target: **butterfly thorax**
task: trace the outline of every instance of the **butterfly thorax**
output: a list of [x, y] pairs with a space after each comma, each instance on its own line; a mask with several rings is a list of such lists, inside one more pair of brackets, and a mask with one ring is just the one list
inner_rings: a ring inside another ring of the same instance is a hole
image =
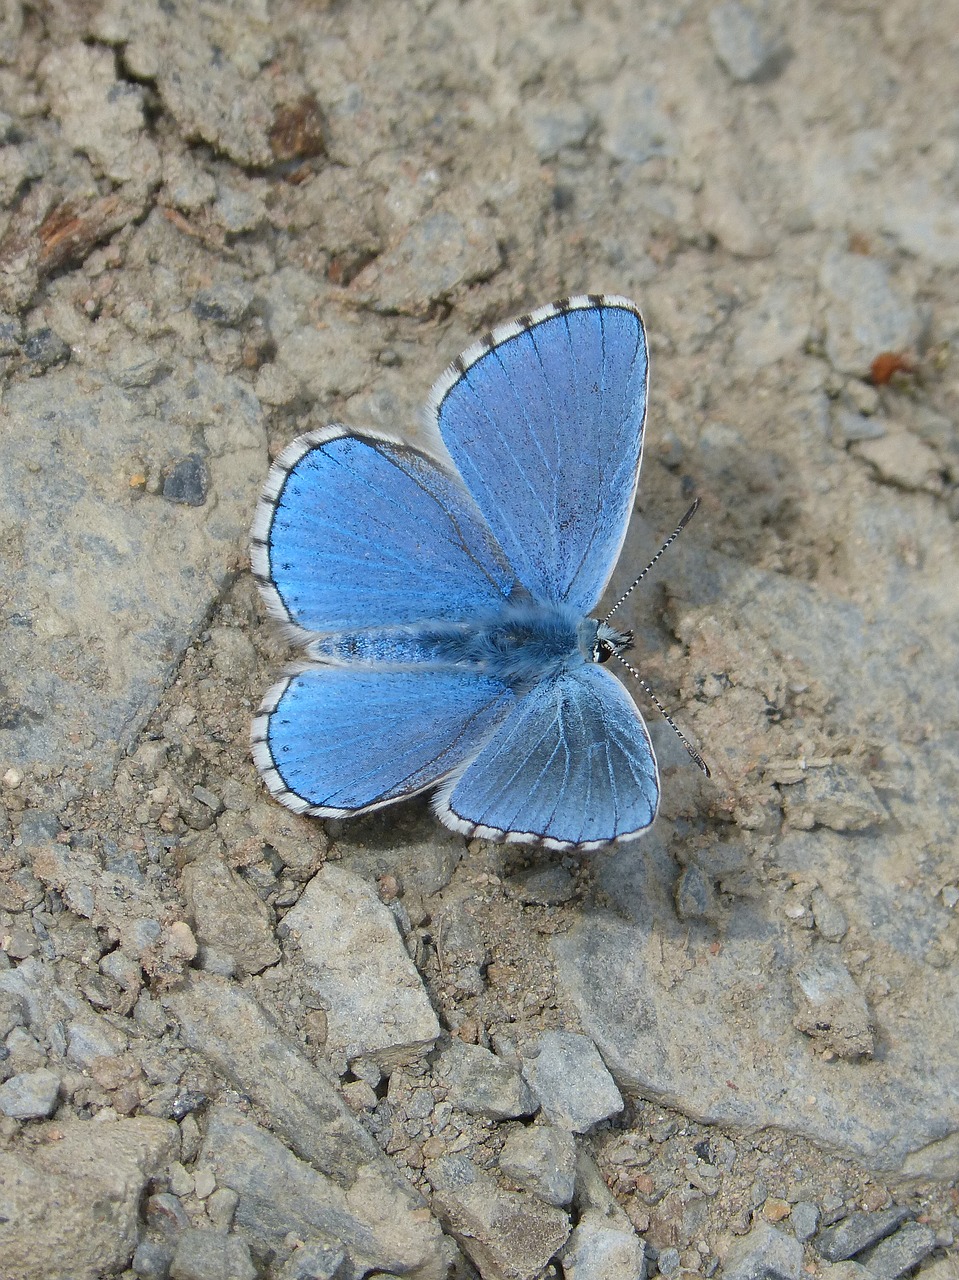
[[482, 672], [519, 691], [542, 677], [567, 671], [586, 663], [603, 662], [632, 645], [632, 632], [620, 632], [593, 617], [584, 617], [568, 606], [529, 601], [507, 602], [499, 609], [462, 621], [430, 620], [398, 627], [375, 627], [356, 632], [335, 634], [315, 639], [306, 650], [312, 659], [330, 663], [383, 667], [414, 667], [456, 668]]

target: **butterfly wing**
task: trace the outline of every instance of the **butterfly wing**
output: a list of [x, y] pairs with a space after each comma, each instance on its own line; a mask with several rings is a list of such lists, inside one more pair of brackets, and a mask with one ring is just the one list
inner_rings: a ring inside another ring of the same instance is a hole
[[333, 632], [434, 619], [460, 619], [504, 601], [516, 582], [478, 509], [460, 481], [421, 452], [370, 434], [356, 434], [335, 425], [294, 440], [274, 462], [256, 512], [251, 539], [252, 570], [273, 614], [282, 620], [308, 632]]
[[596, 606], [620, 552], [633, 505], [641, 459], [647, 388], [647, 353], [644, 326], [635, 305], [623, 298], [582, 296], [548, 306], [500, 328], [459, 357], [432, 390], [430, 406], [447, 449], [518, 578], [536, 599], [573, 605], [585, 615]]
[[274, 797], [295, 811], [323, 817], [343, 817], [376, 808], [433, 786], [469, 758], [515, 703], [514, 695], [498, 681], [455, 671], [376, 671], [370, 669], [312, 666], [289, 675], [269, 691], [253, 724], [253, 755], [256, 763]]
[[549, 847], [587, 849], [638, 836], [654, 822], [659, 802], [658, 769], [646, 725], [625, 689], [613, 675], [596, 664], [586, 664], [541, 681], [525, 694], [464, 768], [449, 779], [436, 795], [435, 810], [444, 824], [470, 835], [544, 844]]

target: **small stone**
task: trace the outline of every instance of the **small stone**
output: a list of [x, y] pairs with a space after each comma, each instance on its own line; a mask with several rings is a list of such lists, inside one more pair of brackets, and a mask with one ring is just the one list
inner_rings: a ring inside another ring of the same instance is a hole
[[790, 1217], [790, 1223], [797, 1240], [804, 1241], [814, 1236], [819, 1223], [819, 1209], [815, 1204], [807, 1201], [802, 1201], [794, 1204]]
[[[271, 911], [245, 880], [224, 863], [215, 852], [199, 858], [185, 867], [181, 880], [183, 896], [195, 924], [196, 936], [205, 947], [230, 956], [231, 970], [246, 974], [259, 972], [279, 961], [281, 953], [275, 938]], [[206, 961], [203, 966], [209, 971], [215, 967]]]
[[214, 1232], [189, 1227], [178, 1238], [170, 1272], [170, 1280], [256, 1280], [257, 1270], [253, 1264], [248, 1244], [237, 1236], [224, 1236]]
[[177, 462], [165, 477], [162, 488], [162, 496], [170, 502], [191, 506], [198, 507], [205, 505], [210, 485], [210, 474], [205, 459], [198, 454], [191, 454]]
[[879, 260], [862, 255], [834, 250], [827, 255], [820, 270], [820, 284], [826, 299], [826, 350], [828, 358], [837, 370], [863, 378], [868, 377], [874, 357], [885, 351], [907, 351], [916, 346], [921, 327], [919, 314], [910, 300], [896, 287], [886, 266]]
[[559, 1209], [548, 1205], [526, 1192], [507, 1192], [463, 1155], [445, 1156], [426, 1167], [426, 1174], [433, 1187], [433, 1208], [486, 1280], [510, 1280], [537, 1275], [566, 1241], [569, 1231], [569, 1218]]
[[763, 1217], [770, 1222], [779, 1222], [789, 1216], [792, 1207], [789, 1202], [777, 1197], [767, 1197], [762, 1206]]
[[822, 937], [829, 941], [840, 941], [845, 935], [848, 929], [848, 924], [845, 914], [825, 893], [822, 889], [817, 888], [811, 895], [811, 904], [816, 928]]
[[585, 141], [593, 124], [593, 117], [581, 104], [571, 101], [557, 103], [544, 102], [525, 104], [522, 113], [522, 125], [539, 159], [545, 161], [554, 159], [563, 149], [581, 147]]
[[523, 1073], [542, 1106], [545, 1118], [575, 1132], [585, 1132], [623, 1109], [623, 1099], [594, 1044], [585, 1036], [563, 1031], [544, 1032], [528, 1045], [524, 1053]]
[[530, 1126], [514, 1129], [508, 1136], [499, 1157], [499, 1167], [507, 1177], [549, 1204], [559, 1207], [567, 1207], [573, 1199], [576, 1177], [576, 1147], [574, 1138], [568, 1131], [554, 1126]]
[[708, 20], [710, 31], [716, 55], [730, 76], [739, 83], [753, 82], [766, 78], [777, 72], [784, 60], [786, 50], [778, 34], [751, 8], [734, 0], [728, 0], [711, 9]]
[[888, 817], [885, 808], [868, 780], [841, 765], [828, 765], [822, 768], [808, 769], [802, 781], [784, 788], [784, 806], [788, 819], [793, 825], [807, 830], [819, 825], [838, 831], [860, 831], [876, 825]]
[[888, 1209], [873, 1213], [856, 1212], [820, 1233], [815, 1242], [816, 1249], [823, 1258], [830, 1262], [839, 1262], [853, 1257], [893, 1232], [912, 1217], [909, 1210], [900, 1206], [894, 1206]]
[[912, 433], [903, 429], [896, 429], [884, 434], [882, 438], [862, 440], [853, 447], [853, 454], [870, 464], [878, 480], [906, 491], [924, 491], [937, 494], [942, 491], [944, 462], [935, 450]]
[[930, 1225], [914, 1222], [908, 1222], [893, 1234], [885, 1238], [867, 1252], [861, 1255], [860, 1260], [870, 1273], [882, 1280], [894, 1280], [917, 1267], [922, 1260], [937, 1247], [936, 1232]]
[[198, 319], [210, 321], [220, 326], [229, 327], [239, 325], [248, 314], [253, 302], [254, 292], [251, 286], [241, 281], [218, 285], [198, 291], [191, 305], [191, 310]]
[[678, 1250], [674, 1248], [666, 1248], [661, 1251], [657, 1260], [657, 1266], [661, 1275], [671, 1275], [676, 1273], [680, 1269], [681, 1263], [680, 1255]]
[[[645, 1273], [645, 1243], [625, 1224], [610, 1220], [593, 1210], [582, 1214], [561, 1255], [565, 1280], [643, 1280]], [[680, 1264], [677, 1250], [665, 1250], [664, 1254], [676, 1254], [676, 1270]], [[662, 1253], [659, 1266], [662, 1271]]]
[[22, 345], [23, 353], [32, 364], [34, 373], [42, 373], [54, 367], [68, 362], [72, 354], [70, 346], [50, 328], [40, 328], [28, 334]]
[[46, 1118], [56, 1110], [60, 1086], [60, 1077], [44, 1067], [37, 1070], [13, 1076], [0, 1086], [0, 1113], [14, 1119], [25, 1120]]
[[723, 1266], [723, 1280], [799, 1280], [803, 1256], [803, 1246], [794, 1238], [778, 1230], [766, 1221], [760, 1221], [745, 1236], [735, 1239], [728, 1252]]
[[834, 426], [839, 443], [845, 445], [871, 440], [881, 439], [887, 434], [889, 427], [887, 420], [878, 416], [868, 416], [845, 409], [840, 409], [835, 413]]
[[[298, 1245], [290, 1257], [277, 1273], [277, 1280], [339, 1280], [349, 1274], [354, 1274], [353, 1268], [348, 1261], [346, 1251], [339, 1245], [310, 1242]], [[391, 1280], [387, 1273], [380, 1272], [384, 1280]]]
[[874, 1038], [869, 1011], [865, 999], [840, 957], [838, 948], [823, 945], [815, 948], [792, 974], [797, 1003], [797, 1013], [793, 1024], [819, 1044], [841, 1057], [852, 1059], [873, 1054]]
[[676, 884], [675, 897], [677, 912], [681, 919], [702, 919], [708, 916], [714, 905], [714, 895], [711, 886], [705, 877], [701, 868], [695, 864], [691, 864], [683, 870]]
[[550, 867], [529, 869], [512, 876], [505, 882], [505, 888], [508, 895], [525, 903], [539, 905], [556, 905], [569, 901], [575, 892], [575, 880], [568, 870], [560, 865], [555, 865]]
[[441, 1053], [437, 1063], [438, 1075], [448, 1083], [448, 1101], [460, 1110], [498, 1120], [530, 1115], [537, 1109], [537, 1104], [529, 1087], [518, 1069], [481, 1046], [468, 1044], [454, 1037]]
[[173, 1257], [173, 1249], [165, 1243], [144, 1240], [139, 1243], [133, 1255], [131, 1267], [138, 1280], [168, 1280], [170, 1268]]
[[207, 1199], [205, 1204], [207, 1216], [217, 1231], [228, 1232], [232, 1226], [239, 1200], [239, 1195], [231, 1188], [217, 1188]]

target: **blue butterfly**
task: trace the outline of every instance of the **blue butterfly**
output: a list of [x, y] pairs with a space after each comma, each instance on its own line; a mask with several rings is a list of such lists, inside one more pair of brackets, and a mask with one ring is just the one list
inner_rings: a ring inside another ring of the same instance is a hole
[[433, 388], [428, 409], [453, 464], [444, 464], [401, 442], [335, 425], [299, 437], [276, 458], [260, 500], [252, 531], [252, 568], [271, 613], [294, 629], [308, 659], [269, 691], [253, 723], [253, 758], [274, 797], [297, 812], [324, 817], [350, 817], [436, 787], [433, 808], [446, 826], [471, 836], [585, 850], [640, 836], [656, 818], [660, 795], [658, 768], [645, 722], [624, 687], [602, 664], [630, 647], [633, 636], [591, 616], [617, 562], [632, 511], [641, 463], [647, 392], [647, 343], [636, 305], [618, 296], [577, 296], [546, 306], [498, 328], [457, 358]]

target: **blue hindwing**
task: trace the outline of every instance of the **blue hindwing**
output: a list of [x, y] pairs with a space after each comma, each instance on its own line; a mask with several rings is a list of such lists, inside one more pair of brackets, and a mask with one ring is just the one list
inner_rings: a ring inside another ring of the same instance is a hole
[[295, 811], [321, 816], [349, 816], [414, 794], [436, 784], [471, 757], [516, 702], [513, 694], [499, 681], [466, 672], [434, 670], [378, 671], [366, 668], [311, 666], [288, 676], [268, 693], [253, 726], [253, 757], [273, 795]]
[[633, 304], [622, 298], [577, 297], [545, 308], [499, 329], [458, 358], [434, 388], [430, 401], [445, 445], [520, 582], [536, 600], [570, 604], [585, 614], [595, 608], [616, 562], [632, 510], [641, 458], [646, 405], [647, 355], [644, 325]]
[[659, 802], [658, 769], [646, 726], [626, 690], [612, 674], [595, 664], [585, 663], [538, 683], [525, 694], [461, 772], [450, 778], [437, 794], [434, 808], [444, 823], [469, 835], [545, 844], [556, 848], [594, 847], [640, 835], [654, 822]]

